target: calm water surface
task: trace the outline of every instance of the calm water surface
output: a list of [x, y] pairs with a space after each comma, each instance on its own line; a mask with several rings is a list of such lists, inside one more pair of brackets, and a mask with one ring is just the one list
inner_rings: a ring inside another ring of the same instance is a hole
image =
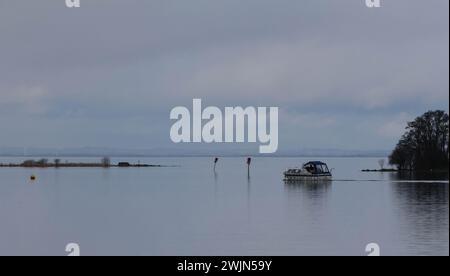
[[[288, 167], [299, 165], [308, 159], [292, 158], [254, 158], [250, 178], [248, 178], [244, 158], [220, 158], [216, 173], [212, 172], [212, 158], [140, 158], [141, 163], [180, 165], [166, 168], [49, 169], [0, 168], [0, 255], [65, 255], [65, 245], [71, 241], [80, 244], [82, 255], [365, 255], [365, 244], [376, 242], [381, 246], [381, 255], [449, 255], [449, 192], [448, 175], [420, 176], [399, 175], [394, 173], [362, 173], [361, 169], [377, 167], [377, 158], [322, 158], [334, 171], [334, 182], [318, 184], [285, 184], [282, 180], [282, 171]], [[20, 162], [22, 159], [0, 158], [0, 162]], [[116, 161], [138, 162], [137, 158], [124, 158]], [[30, 174], [37, 175], [37, 181], [29, 182]], [[66, 158], [72, 162], [81, 158]]]

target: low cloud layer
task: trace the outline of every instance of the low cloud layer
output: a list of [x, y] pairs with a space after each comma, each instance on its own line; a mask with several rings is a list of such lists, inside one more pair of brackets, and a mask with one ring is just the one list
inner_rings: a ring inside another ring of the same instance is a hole
[[393, 147], [406, 121], [430, 109], [448, 109], [449, 92], [449, 57], [448, 0], [407, 0], [385, 1], [381, 9], [368, 9], [362, 0], [338, 1], [251, 0], [247, 1], [167, 0], [162, 1], [115, 0], [83, 1], [80, 9], [66, 9], [63, 1], [0, 1], [0, 146], [74, 147], [79, 146], [140, 147], [144, 148], [169, 147], [170, 108], [180, 105], [192, 105], [192, 98], [202, 98], [205, 105], [226, 106], [280, 106], [280, 149], [312, 148], [387, 149]]

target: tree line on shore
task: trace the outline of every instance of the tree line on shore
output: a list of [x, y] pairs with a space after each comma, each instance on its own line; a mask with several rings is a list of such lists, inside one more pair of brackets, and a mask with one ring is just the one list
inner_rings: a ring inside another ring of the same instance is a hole
[[439, 110], [435, 111], [429, 111], [407, 124], [406, 131], [389, 157], [389, 163], [394, 166], [399, 170], [423, 171], [440, 170], [448, 170], [449, 162], [449, 115], [444, 111]]

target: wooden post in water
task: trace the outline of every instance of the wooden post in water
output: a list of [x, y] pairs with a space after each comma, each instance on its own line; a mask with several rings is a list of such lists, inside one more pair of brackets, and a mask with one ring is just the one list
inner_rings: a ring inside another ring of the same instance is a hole
[[214, 169], [213, 169], [215, 173], [216, 169], [216, 165], [218, 162], [219, 158], [215, 157], [214, 162]]
[[250, 171], [251, 159], [249, 156], [247, 159], [247, 164], [248, 174], [248, 178], [250, 178]]

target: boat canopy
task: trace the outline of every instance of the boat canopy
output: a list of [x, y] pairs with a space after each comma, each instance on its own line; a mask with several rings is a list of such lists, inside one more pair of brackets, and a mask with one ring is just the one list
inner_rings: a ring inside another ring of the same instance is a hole
[[319, 161], [311, 161], [303, 165], [303, 168], [307, 170], [309, 172], [313, 174], [329, 173], [329, 169], [326, 163]]
[[309, 165], [325, 165], [327, 164], [320, 161], [311, 161], [309, 162], [303, 165], [306, 165], [304, 166]]

